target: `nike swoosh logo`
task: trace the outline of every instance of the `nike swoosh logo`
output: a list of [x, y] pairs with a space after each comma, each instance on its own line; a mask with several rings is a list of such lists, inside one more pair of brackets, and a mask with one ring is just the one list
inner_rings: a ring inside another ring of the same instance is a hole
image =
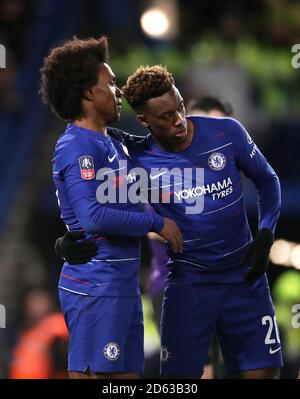
[[277, 352], [281, 349], [281, 346], [276, 349], [272, 349], [270, 346], [269, 351], [269, 352], [271, 355]]
[[113, 162], [113, 161], [116, 157], [118, 155], [115, 154], [114, 156], [110, 158], [108, 155], [108, 159], [110, 163]]
[[160, 173], [159, 174], [153, 175], [150, 174], [150, 180], [152, 180], [156, 179], [162, 175], [168, 172], [166, 171]]

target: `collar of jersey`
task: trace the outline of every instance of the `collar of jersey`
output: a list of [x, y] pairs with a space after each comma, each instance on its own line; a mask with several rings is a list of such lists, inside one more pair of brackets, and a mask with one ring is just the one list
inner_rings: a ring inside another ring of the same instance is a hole
[[88, 135], [99, 140], [108, 141], [110, 141], [110, 137], [107, 135], [105, 135], [87, 128], [80, 127], [74, 124], [70, 123], [67, 126], [66, 134], [67, 133], [76, 132], [76, 134], [83, 134]]

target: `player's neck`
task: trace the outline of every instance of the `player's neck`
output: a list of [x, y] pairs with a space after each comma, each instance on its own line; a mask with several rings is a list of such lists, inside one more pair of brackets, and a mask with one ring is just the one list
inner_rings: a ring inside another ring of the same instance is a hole
[[99, 133], [100, 134], [107, 135], [107, 126], [101, 121], [86, 117], [82, 117], [75, 120], [72, 123], [80, 127], [94, 131]]

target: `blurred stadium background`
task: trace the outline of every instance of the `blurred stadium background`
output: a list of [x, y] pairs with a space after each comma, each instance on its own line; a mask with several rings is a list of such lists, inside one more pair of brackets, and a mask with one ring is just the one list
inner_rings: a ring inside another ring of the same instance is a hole
[[[272, 261], [269, 276], [284, 344], [286, 365], [281, 377], [295, 378], [300, 362], [300, 317], [295, 321], [295, 305], [300, 302], [300, 70], [292, 66], [292, 46], [300, 41], [300, 2], [296, 0], [254, 0], [250, 2], [194, 0], [0, 0], [0, 43], [6, 47], [6, 69], [0, 69], [0, 152], [1, 159], [0, 222], [1, 245], [0, 250], [0, 303], [6, 308], [6, 323], [0, 327], [0, 378], [36, 377], [45, 378], [63, 377], [66, 356], [64, 345], [66, 338], [56, 319], [57, 330], [45, 340], [45, 331], [49, 330], [47, 322], [32, 339], [27, 335], [38, 322], [44, 321], [58, 310], [56, 287], [62, 261], [55, 255], [53, 248], [56, 237], [63, 234], [65, 230], [61, 221], [51, 178], [51, 158], [55, 142], [64, 127], [42, 104], [38, 95], [39, 73], [43, 58], [50, 48], [75, 35], [81, 38], [106, 34], [110, 39], [110, 62], [120, 85], [124, 84], [127, 76], [141, 64], [164, 63], [173, 74], [186, 101], [204, 94], [221, 96], [232, 104], [235, 117], [244, 124], [280, 177], [282, 188], [282, 211], [271, 256]], [[158, 348], [158, 337], [151, 319], [151, 306], [147, 298], [150, 253], [146, 240], [143, 253], [142, 282], [146, 315], [146, 351], [149, 355]], [[116, 126], [136, 134], [145, 134], [124, 100], [123, 116]], [[247, 203], [251, 225], [255, 232], [257, 219], [255, 190], [246, 183]], [[35, 352], [47, 351], [40, 365], [26, 351], [26, 342]], [[27, 374], [15, 371], [16, 363], [21, 362], [24, 356]]]

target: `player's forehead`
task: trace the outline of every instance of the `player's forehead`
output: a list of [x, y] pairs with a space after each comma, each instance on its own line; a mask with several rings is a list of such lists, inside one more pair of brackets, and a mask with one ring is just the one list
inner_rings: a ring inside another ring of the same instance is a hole
[[169, 111], [176, 110], [178, 107], [183, 101], [183, 99], [178, 89], [173, 85], [171, 89], [167, 92], [161, 96], [149, 99], [148, 102], [149, 108], [153, 111], [159, 114], [162, 114]]
[[100, 65], [100, 79], [101, 79], [105, 81], [115, 80], [116, 78], [114, 73], [109, 65], [105, 63], [104, 63]]

